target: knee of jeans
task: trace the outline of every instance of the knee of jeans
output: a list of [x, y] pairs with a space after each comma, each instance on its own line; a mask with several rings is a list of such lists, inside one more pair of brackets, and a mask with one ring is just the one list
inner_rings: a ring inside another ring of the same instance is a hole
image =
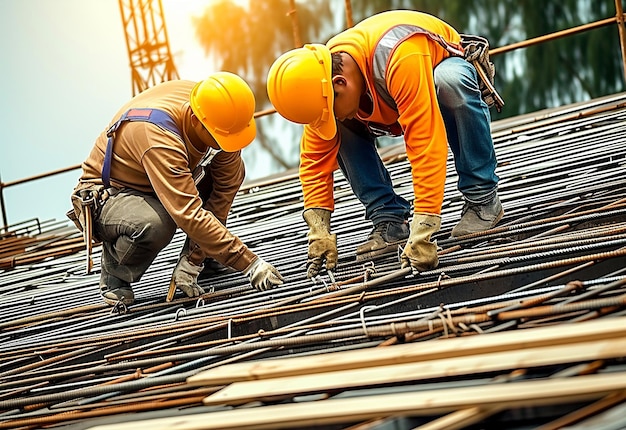
[[472, 74], [473, 70], [466, 67], [447, 66], [439, 65], [435, 70], [435, 84], [437, 95], [437, 99], [441, 107], [448, 109], [456, 109], [465, 106], [470, 97], [480, 94], [475, 74]]
[[450, 81], [446, 81], [438, 85], [437, 90], [437, 99], [439, 104], [441, 108], [449, 110], [454, 110], [459, 108], [464, 105], [464, 99], [462, 95], [456, 87]]

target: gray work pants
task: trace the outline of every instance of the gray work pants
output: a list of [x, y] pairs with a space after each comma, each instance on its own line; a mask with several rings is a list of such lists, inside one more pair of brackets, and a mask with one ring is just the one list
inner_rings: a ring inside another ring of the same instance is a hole
[[176, 225], [156, 196], [127, 188], [120, 190], [114, 190], [112, 194], [105, 202], [98, 217], [94, 222], [94, 232], [97, 238], [102, 241], [102, 271], [128, 282], [138, 281], [152, 263], [158, 254], [172, 239], [176, 231]]

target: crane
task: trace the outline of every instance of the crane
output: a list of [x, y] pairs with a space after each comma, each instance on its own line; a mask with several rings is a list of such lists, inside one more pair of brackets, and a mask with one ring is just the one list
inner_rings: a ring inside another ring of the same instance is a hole
[[132, 88], [133, 96], [158, 83], [179, 78], [178, 73], [174, 64], [170, 49], [161, 0], [119, 0], [119, 4], [125, 35], [131, 70]]

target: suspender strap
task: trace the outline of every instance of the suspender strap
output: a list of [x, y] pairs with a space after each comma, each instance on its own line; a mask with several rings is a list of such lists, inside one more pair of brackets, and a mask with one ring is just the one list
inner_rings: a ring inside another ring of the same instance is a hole
[[461, 57], [472, 63], [476, 69], [479, 77], [478, 84], [483, 99], [491, 109], [494, 105], [500, 112], [504, 102], [496, 90], [494, 84], [495, 69], [489, 58], [489, 45], [487, 40], [479, 36], [461, 34], [461, 43], [457, 45], [447, 41], [440, 35], [418, 26], [410, 25], [398, 25], [387, 31], [379, 40], [374, 52], [373, 64], [374, 86], [379, 96], [393, 109], [397, 111], [397, 105], [389, 93], [386, 83], [385, 76], [388, 60], [398, 44], [415, 34], [423, 34], [440, 45], [453, 56]]
[[388, 92], [385, 79], [385, 75], [388, 59], [399, 43], [416, 34], [421, 34], [438, 43], [453, 56], [463, 56], [463, 48], [459, 45], [453, 44], [447, 41], [440, 35], [415, 25], [399, 25], [392, 28], [385, 33], [378, 42], [374, 52], [373, 65], [374, 83], [376, 90], [382, 99], [393, 109], [397, 109], [396, 103]]
[[165, 112], [159, 109], [147, 108], [133, 108], [124, 113], [107, 131], [108, 140], [102, 170], [102, 180], [105, 188], [110, 188], [110, 173], [113, 151], [113, 146], [116, 132], [123, 123], [127, 122], [140, 121], [149, 122], [171, 132], [175, 135], [182, 141], [181, 133], [173, 119]]

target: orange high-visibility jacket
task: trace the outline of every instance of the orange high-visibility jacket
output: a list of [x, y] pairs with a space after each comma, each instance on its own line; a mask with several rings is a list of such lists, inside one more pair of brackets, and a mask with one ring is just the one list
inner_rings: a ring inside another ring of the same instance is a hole
[[115, 133], [114, 154], [111, 169], [111, 185], [117, 188], [128, 188], [156, 195], [176, 224], [197, 244], [206, 255], [214, 258], [221, 263], [242, 271], [257, 257], [240, 239], [229, 231], [224, 225], [235, 197], [245, 176], [245, 168], [240, 151], [232, 152], [221, 151], [213, 159], [208, 173], [212, 182], [211, 193], [204, 206], [191, 173], [211, 144], [203, 141], [192, 129], [189, 96], [196, 82], [181, 80], [172, 80], [154, 86], [137, 95], [120, 109], [97, 139], [87, 159], [83, 162], [80, 182], [102, 184], [101, 173], [107, 142], [106, 130], [127, 110], [133, 108], [153, 108], [163, 110], [173, 119], [181, 133], [182, 141], [173, 133], [149, 122], [127, 122]]
[[[433, 16], [420, 12], [399, 10], [384, 12], [370, 17], [330, 39], [326, 45], [332, 53], [344, 51], [356, 61], [365, 79], [368, 91], [373, 99], [373, 112], [368, 116], [359, 111], [358, 120], [388, 125], [398, 122], [402, 129], [408, 158], [411, 164], [414, 195], [414, 211], [440, 214], [444, 190], [448, 149], [446, 133], [436, 96], [433, 74], [435, 66], [450, 55], [440, 44], [423, 34], [414, 34], [399, 42], [391, 52], [386, 66], [385, 77], [387, 89], [396, 104], [396, 109], [389, 106], [376, 91], [374, 85], [373, 56], [379, 40], [392, 27], [405, 24], [417, 26], [439, 35], [452, 44], [459, 45], [460, 34], [445, 22]], [[304, 129], [300, 145], [300, 178], [303, 190], [305, 208], [322, 208], [334, 210], [333, 186], [333, 172], [338, 166], [339, 134], [329, 141], [322, 140], [307, 124]]]

